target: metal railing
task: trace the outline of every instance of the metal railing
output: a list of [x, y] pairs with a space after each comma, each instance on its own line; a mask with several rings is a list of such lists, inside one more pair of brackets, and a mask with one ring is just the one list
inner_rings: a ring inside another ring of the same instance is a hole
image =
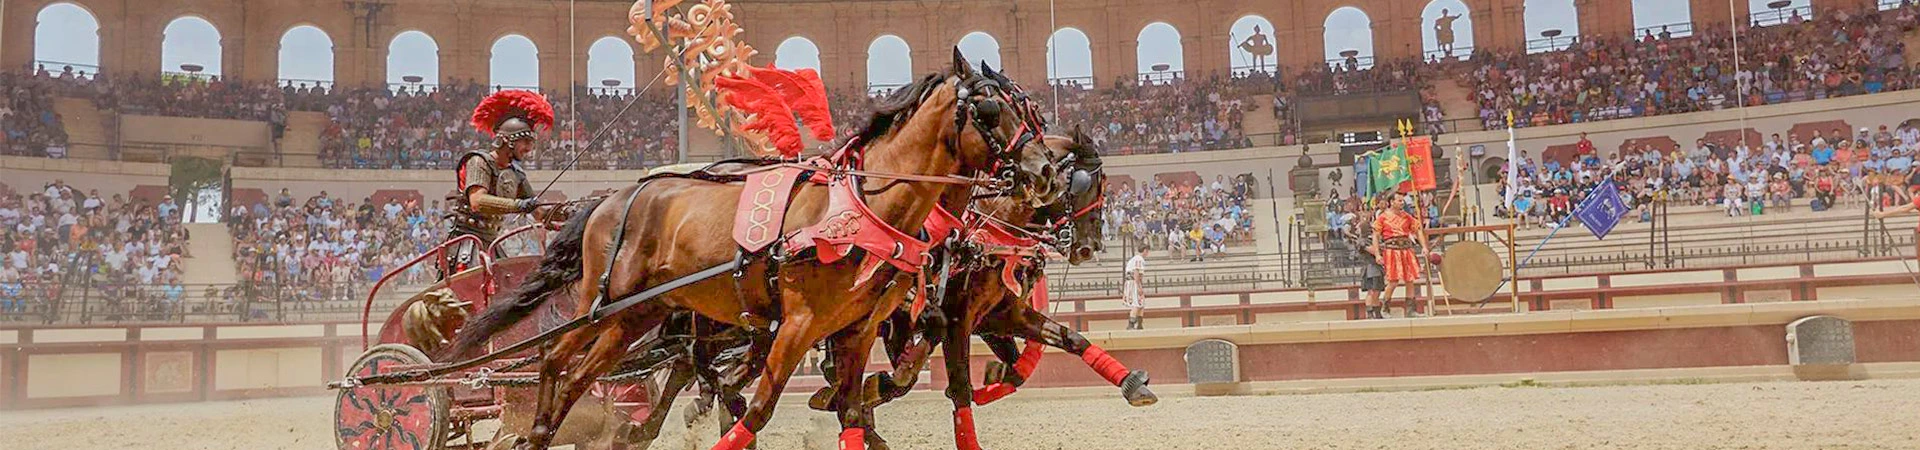
[[1470, 59], [1475, 49], [1473, 46], [1454, 46], [1451, 50], [1435, 49], [1427, 50], [1423, 52], [1423, 60], [1429, 62], [1465, 61]]
[[255, 322], [299, 322], [350, 319], [359, 311], [361, 297], [369, 287], [364, 283], [244, 283], [218, 284], [134, 284], [78, 281], [77, 282], [0, 283], [0, 328], [10, 325], [55, 324]]
[[1636, 40], [1642, 40], [1650, 36], [1659, 39], [1680, 38], [1694, 35], [1694, 29], [1691, 22], [1676, 23], [1657, 25], [1636, 28], [1634, 32], [1634, 36]]
[[504, 90], [523, 90], [537, 92], [542, 92], [541, 88], [537, 86], [507, 85], [493, 85], [489, 87], [489, 92], [498, 92]]
[[1525, 42], [1525, 49], [1527, 54], [1531, 54], [1566, 50], [1578, 44], [1579, 40], [1579, 35], [1565, 35], [1561, 36], [1532, 39]]
[[1184, 79], [1184, 71], [1156, 71], [1137, 74], [1137, 80], [1144, 85], [1156, 85], [1171, 84], [1180, 80]]
[[69, 68], [73, 69], [75, 75], [81, 78], [92, 78], [98, 75], [102, 69], [97, 65], [49, 60], [34, 60], [28, 70], [36, 71], [44, 68], [50, 75], [57, 77]]
[[437, 92], [439, 88], [438, 83], [388, 83], [388, 90], [394, 92], [399, 92], [403, 90], [415, 92]]
[[1761, 27], [1795, 23], [1814, 20], [1815, 9], [1810, 5], [1753, 12], [1749, 15], [1752, 26]]
[[280, 78], [276, 81], [282, 89], [291, 88], [298, 89], [302, 89], [314, 87], [322, 87], [329, 91], [333, 89], [335, 85], [332, 80], [316, 80], [304, 79]]
[[1358, 56], [1350, 58], [1337, 58], [1324, 60], [1328, 67], [1336, 69], [1359, 70], [1366, 70], [1373, 67], [1375, 59], [1372, 55], [1366, 56]]
[[1877, 4], [1878, 10], [1883, 11], [1916, 6], [1920, 6], [1920, 0], [1879, 0]]
[[1234, 78], [1241, 78], [1258, 75], [1271, 76], [1280, 76], [1280, 69], [1276, 61], [1270, 61], [1260, 65], [1247, 64], [1241, 65], [1234, 65], [1230, 67], [1230, 76]]
[[1091, 76], [1083, 77], [1064, 77], [1048, 78], [1049, 86], [1057, 87], [1074, 86], [1084, 90], [1091, 90], [1095, 88], [1095, 79]]
[[901, 83], [869, 83], [867, 86], [867, 93], [871, 96], [879, 96], [888, 94], [897, 89], [907, 86], [907, 84]]

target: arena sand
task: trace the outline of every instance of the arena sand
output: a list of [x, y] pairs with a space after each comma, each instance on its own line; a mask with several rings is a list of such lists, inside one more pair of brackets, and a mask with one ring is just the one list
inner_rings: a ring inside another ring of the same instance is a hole
[[[1139, 449], [1675, 449], [1920, 449], [1920, 379], [1850, 382], [1787, 382], [1748, 384], [1685, 384], [1570, 388], [1500, 387], [1412, 392], [1287, 395], [1216, 398], [1169, 398], [1155, 406], [1135, 410], [1115, 397], [1039, 398], [1018, 396], [977, 410], [981, 442], [990, 450]], [[233, 402], [0, 412], [0, 449], [332, 449], [330, 396]], [[934, 394], [914, 396], [881, 409], [881, 431], [898, 450], [952, 449], [948, 402]], [[791, 403], [783, 405], [770, 429], [762, 434], [761, 450], [831, 448], [832, 417]], [[693, 447], [677, 410], [664, 437], [652, 448], [669, 450]], [[702, 437], [715, 435], [724, 425], [712, 420], [700, 427]]]

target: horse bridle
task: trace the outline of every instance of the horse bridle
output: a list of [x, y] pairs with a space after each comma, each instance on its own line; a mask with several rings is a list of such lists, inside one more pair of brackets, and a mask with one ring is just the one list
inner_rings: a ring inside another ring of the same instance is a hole
[[[1016, 84], [1009, 90], [996, 77], [990, 74], [970, 77], [962, 80], [957, 93], [955, 123], [957, 128], [971, 127], [989, 148], [994, 149], [994, 161], [988, 172], [992, 178], [1003, 183], [998, 189], [1002, 194], [1011, 193], [1016, 189], [1019, 150], [1040, 137], [1045, 125], [1030, 102]], [[996, 122], [1001, 115], [1011, 112], [1020, 119], [1021, 126], [1011, 141], [1001, 139], [991, 131], [998, 128]], [[950, 138], [950, 148], [959, 148], [960, 133], [956, 132]], [[975, 100], [976, 93], [984, 98]]]

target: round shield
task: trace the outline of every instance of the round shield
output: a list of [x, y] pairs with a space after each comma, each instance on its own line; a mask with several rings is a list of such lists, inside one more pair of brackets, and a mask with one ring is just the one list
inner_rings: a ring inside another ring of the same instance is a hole
[[1501, 286], [1505, 270], [1503, 262], [1487, 245], [1474, 241], [1463, 241], [1451, 245], [1446, 248], [1441, 259], [1440, 270], [1442, 284], [1451, 296], [1462, 301], [1479, 302], [1490, 298]]

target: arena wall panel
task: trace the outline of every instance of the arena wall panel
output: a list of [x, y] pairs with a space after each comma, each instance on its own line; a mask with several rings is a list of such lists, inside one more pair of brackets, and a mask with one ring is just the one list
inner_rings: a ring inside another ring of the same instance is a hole
[[72, 354], [34, 354], [27, 357], [25, 394], [26, 399], [49, 399], [117, 396], [125, 391], [122, 381], [125, 355], [121, 353], [76, 353]]

